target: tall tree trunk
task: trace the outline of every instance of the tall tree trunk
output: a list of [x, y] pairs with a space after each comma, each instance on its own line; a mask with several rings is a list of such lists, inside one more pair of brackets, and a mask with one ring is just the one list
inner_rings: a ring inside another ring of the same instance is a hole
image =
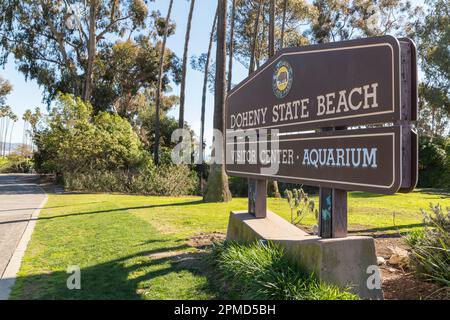
[[9, 123], [9, 119], [7, 116], [5, 119], [5, 130], [3, 142], [3, 155], [6, 156], [7, 137], [8, 133]]
[[260, 17], [262, 13], [263, 6], [262, 4], [263, 0], [259, 0], [258, 3], [256, 19], [255, 18], [253, 33], [251, 43], [251, 52], [249, 70], [249, 76], [255, 69], [255, 59], [257, 43], [257, 39], [259, 24]]
[[[277, 0], [270, 0], [269, 24], [269, 37], [268, 54], [269, 58], [273, 57], [275, 53], [275, 37], [274, 33], [275, 29], [275, 1]], [[279, 190], [277, 181], [269, 180], [268, 184], [267, 185], [267, 194], [270, 196], [279, 198], [280, 197], [281, 197]]]
[[5, 119], [6, 118], [2, 117], [0, 119], [0, 156], [4, 156], [2, 146], [3, 148], [3, 139], [4, 125]]
[[217, 21], [218, 11], [216, 8], [216, 11], [210, 35], [206, 61], [205, 64], [203, 84], [202, 94], [201, 117], [200, 143], [199, 148], [199, 157], [201, 168], [201, 190], [203, 195], [203, 185], [204, 187], [203, 177], [205, 176], [204, 155], [204, 138], [205, 118], [206, 96], [208, 84], [208, 79], [210, 58], [212, 49], [212, 45], [214, 38], [214, 32], [216, 27]]
[[3, 153], [1, 149], [3, 138], [3, 127], [4, 119], [0, 114], [0, 156], [3, 156]]
[[25, 146], [25, 136], [26, 132], [25, 125], [26, 127], [26, 123], [24, 120], [23, 130], [22, 145], [22, 147]]
[[12, 154], [11, 153], [11, 150], [12, 136], [15, 123], [15, 120], [12, 124], [11, 132], [10, 133], [9, 146], [8, 155]]
[[234, 53], [234, 36], [235, 16], [236, 4], [236, 0], [232, 0], [232, 9], [231, 13], [230, 30], [229, 52], [229, 60], [228, 71], [227, 92], [231, 91], [232, 79], [233, 57]]
[[96, 53], [96, 24], [97, 4], [97, 0], [91, 0], [90, 6], [89, 21], [89, 29], [88, 52], [88, 56], [87, 67], [85, 77], [85, 85], [83, 97], [83, 100], [90, 101], [92, 88], [92, 82], [93, 66]]
[[188, 17], [187, 26], [185, 37], [184, 51], [183, 54], [182, 74], [181, 85], [180, 98], [179, 121], [178, 125], [180, 129], [184, 127], [184, 122], [185, 100], [186, 73], [187, 67], [188, 53], [190, 34], [192, 18], [195, 4], [195, 0], [191, 0], [191, 3]]
[[[218, 18], [217, 35], [216, 64], [215, 87], [215, 96], [214, 115], [213, 128], [224, 133], [224, 110], [226, 94], [226, 50], [227, 0], [218, 0]], [[205, 202], [226, 202], [231, 200], [231, 194], [228, 185], [228, 179], [225, 170], [224, 144], [221, 140], [213, 150], [213, 158], [219, 151], [222, 158], [216, 159], [216, 163], [211, 163], [209, 176], [206, 193], [204, 199]], [[222, 150], [217, 150], [219, 148]]]
[[283, 13], [282, 22], [281, 33], [281, 37], [280, 41], [281, 45], [281, 48], [284, 48], [284, 41], [285, 31], [286, 15], [288, 3], [288, 0], [284, 0]]
[[165, 22], [166, 22], [164, 31], [163, 40], [160, 53], [159, 70], [157, 87], [156, 98], [156, 110], [155, 130], [154, 153], [154, 162], [157, 166], [159, 163], [159, 154], [160, 132], [160, 112], [161, 104], [162, 86], [162, 82], [164, 59], [165, 50], [169, 27], [170, 18], [173, 4], [173, 0], [170, 0], [169, 6]]
[[269, 15], [269, 47], [268, 45], [269, 53], [268, 51], [269, 58], [273, 56], [274, 56], [275, 52], [275, 4], [276, 0], [270, 0]]

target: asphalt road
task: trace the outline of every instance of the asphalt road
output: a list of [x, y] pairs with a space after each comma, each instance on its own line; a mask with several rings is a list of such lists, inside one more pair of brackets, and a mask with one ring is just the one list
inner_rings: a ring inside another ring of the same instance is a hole
[[33, 213], [39, 206], [45, 198], [45, 194], [41, 188], [36, 184], [38, 176], [32, 175], [21, 175], [19, 174], [9, 175], [0, 174], [0, 279], [1, 279], [10, 260], [28, 224]]

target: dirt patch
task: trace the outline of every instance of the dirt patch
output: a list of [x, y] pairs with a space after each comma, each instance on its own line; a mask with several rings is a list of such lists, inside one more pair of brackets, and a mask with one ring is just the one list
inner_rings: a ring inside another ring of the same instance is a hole
[[170, 258], [175, 257], [181, 255], [185, 253], [185, 251], [163, 251], [154, 253], [148, 255], [148, 257], [154, 260]]
[[220, 242], [225, 240], [226, 236], [224, 233], [220, 232], [213, 232], [211, 233], [201, 233], [192, 237], [188, 239], [188, 243], [187, 243], [189, 246], [201, 249], [210, 246], [215, 242]]
[[409, 248], [403, 239], [404, 238], [398, 237], [395, 237], [391, 238], [376, 238], [375, 241], [376, 252], [377, 256], [380, 256], [388, 260], [392, 253], [390, 248], [395, 247], [399, 247], [403, 249], [408, 250]]
[[205, 250], [199, 249], [195, 249], [195, 251], [171, 251], [159, 252], [148, 255], [151, 260], [166, 260], [171, 263], [173, 267], [178, 268], [191, 270], [198, 269], [203, 266], [201, 263], [202, 259], [204, 259], [207, 254]]
[[380, 268], [382, 279], [382, 286], [384, 294], [384, 298], [390, 300], [450, 300], [450, 288], [442, 287], [436, 284], [418, 279], [416, 275], [411, 272], [406, 272], [387, 266], [381, 266]]

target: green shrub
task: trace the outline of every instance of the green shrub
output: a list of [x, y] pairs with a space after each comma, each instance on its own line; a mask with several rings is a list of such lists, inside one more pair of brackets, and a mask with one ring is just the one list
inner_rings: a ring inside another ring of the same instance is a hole
[[232, 292], [236, 293], [239, 299], [263, 299], [286, 300], [340, 300], [357, 299], [357, 296], [334, 286], [319, 281], [312, 275], [308, 275], [301, 272], [288, 259], [281, 248], [275, 245], [258, 243], [247, 246], [231, 242], [213, 245], [213, 261], [219, 271], [222, 280]]
[[198, 178], [195, 172], [190, 170], [188, 166], [184, 165], [164, 165], [159, 167], [158, 167], [154, 176], [154, 183], [153, 190], [156, 194], [160, 195], [181, 196], [179, 195], [193, 194], [197, 190], [198, 184]]
[[128, 121], [115, 114], [104, 112], [94, 114], [91, 105], [68, 94], [62, 94], [54, 107], [46, 118], [45, 125], [35, 132], [35, 140], [38, 150], [34, 156], [37, 171], [43, 173], [54, 173], [61, 174], [81, 172], [83, 173], [97, 171], [105, 172], [118, 170], [123, 171], [131, 171], [139, 169], [148, 161], [149, 155], [144, 146]]
[[67, 172], [64, 175], [64, 185], [67, 190], [101, 192], [115, 192], [139, 194], [173, 196], [190, 195], [195, 193], [198, 185], [198, 179], [195, 172], [191, 171], [188, 166], [180, 165], [163, 165], [159, 167], [148, 165], [147, 167], [136, 171], [125, 171], [121, 170], [107, 171], [100, 171], [96, 170], [75, 173]]
[[9, 162], [7, 158], [5, 157], [0, 157], [0, 172], [3, 172], [4, 168], [8, 167], [9, 166]]
[[418, 243], [419, 239], [423, 238], [424, 236], [425, 231], [422, 229], [416, 229], [407, 234], [405, 239], [407, 243], [408, 243], [410, 247], [413, 247]]
[[1, 157], [0, 160], [0, 173], [28, 173], [32, 172], [33, 168], [33, 162], [30, 158], [23, 157], [16, 155], [11, 155], [7, 157]]
[[411, 249], [411, 261], [417, 272], [429, 280], [440, 283], [446, 286], [450, 286], [450, 207], [446, 212], [438, 205], [434, 206], [430, 205], [431, 213], [422, 210], [425, 225], [424, 229], [411, 234], [405, 238]]
[[195, 193], [198, 185], [196, 174], [187, 166], [177, 166], [170, 163], [170, 149], [161, 147], [161, 164], [158, 168], [153, 165], [150, 154], [146, 151], [143, 144], [129, 122], [118, 115], [105, 112], [94, 113], [91, 105], [69, 94], [62, 94], [46, 120], [45, 126], [35, 132], [35, 140], [38, 150], [34, 156], [37, 171], [41, 173], [56, 173], [58, 177], [62, 177], [66, 188], [72, 190], [103, 192], [116, 192], [155, 195], [180, 196]]
[[444, 139], [446, 138], [436, 137], [434, 139], [424, 136], [419, 138], [419, 172], [418, 187], [423, 188], [439, 188], [450, 189], [450, 138]]

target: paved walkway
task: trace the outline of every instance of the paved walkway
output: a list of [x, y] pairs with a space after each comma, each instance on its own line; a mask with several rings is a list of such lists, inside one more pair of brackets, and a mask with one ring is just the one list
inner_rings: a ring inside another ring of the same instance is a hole
[[20, 265], [21, 256], [16, 253], [13, 260], [14, 253], [20, 249], [26, 248], [27, 239], [31, 234], [32, 230], [29, 225], [33, 214], [36, 215], [46, 199], [44, 191], [36, 184], [38, 176], [21, 174], [0, 174], [0, 280], [12, 276], [5, 271], [16, 269], [10, 265], [14, 263]]

